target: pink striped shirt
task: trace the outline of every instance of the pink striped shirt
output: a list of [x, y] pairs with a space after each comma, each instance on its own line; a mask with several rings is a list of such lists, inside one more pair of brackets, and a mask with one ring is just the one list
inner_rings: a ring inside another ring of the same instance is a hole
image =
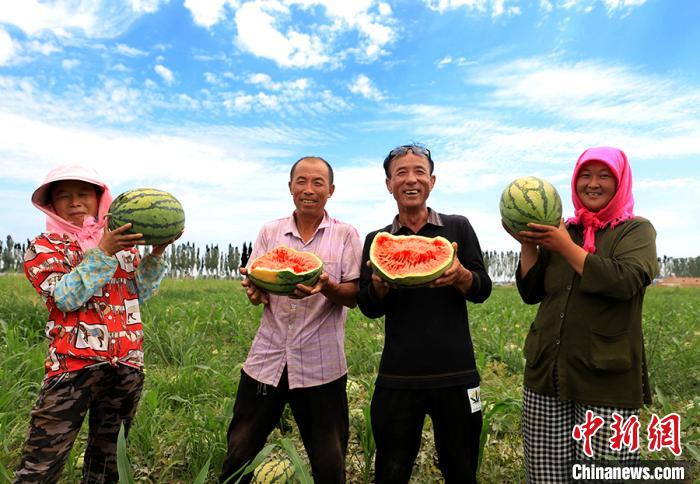
[[[320, 293], [303, 299], [294, 299], [284, 296], [270, 295], [270, 302], [264, 308], [259, 328], [243, 368], [248, 375], [263, 383], [277, 387], [286, 363], [290, 389], [317, 386], [337, 379], [348, 372], [344, 348], [344, 327], [347, 311], [346, 307], [332, 302]], [[352, 226], [330, 217], [325, 212], [323, 220], [310, 240], [305, 243], [301, 238], [293, 216], [272, 221], [263, 226], [254, 245], [248, 266], [259, 256], [281, 244], [295, 249], [312, 252], [323, 260], [325, 270], [331, 280], [338, 283], [351, 281], [359, 279], [362, 250], [362, 244], [357, 230]]]

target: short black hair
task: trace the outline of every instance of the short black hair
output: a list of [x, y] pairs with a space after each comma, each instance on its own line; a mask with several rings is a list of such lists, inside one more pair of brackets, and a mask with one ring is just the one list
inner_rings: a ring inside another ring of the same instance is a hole
[[392, 160], [400, 156], [406, 155], [409, 151], [419, 156], [423, 156], [428, 159], [430, 168], [430, 173], [432, 176], [434, 169], [434, 162], [431, 156], [430, 150], [425, 146], [419, 143], [408, 144], [399, 146], [391, 150], [384, 160], [383, 166], [387, 179], [391, 178], [390, 173], [390, 165]]
[[290, 172], [290, 181], [292, 181], [294, 171], [298, 164], [303, 161], [306, 160], [316, 159], [322, 161], [327, 166], [329, 173], [329, 185], [333, 185], [334, 179], [334, 174], [333, 169], [329, 163], [323, 158], [319, 156], [305, 156], [296, 161], [292, 166]]

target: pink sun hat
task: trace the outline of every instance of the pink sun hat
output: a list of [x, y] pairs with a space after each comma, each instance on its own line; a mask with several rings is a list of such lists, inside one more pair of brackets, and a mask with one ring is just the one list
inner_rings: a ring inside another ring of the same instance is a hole
[[[31, 198], [32, 204], [46, 215], [46, 233], [70, 234], [74, 236], [83, 250], [88, 250], [97, 246], [102, 237], [105, 222], [104, 218], [107, 213], [112, 201], [112, 197], [108, 187], [101, 179], [100, 175], [93, 169], [76, 165], [60, 166], [50, 171], [44, 180], [34, 191]], [[49, 199], [51, 184], [64, 180], [78, 180], [93, 184], [98, 187], [98, 218], [86, 217], [82, 228], [60, 217], [55, 211]]]

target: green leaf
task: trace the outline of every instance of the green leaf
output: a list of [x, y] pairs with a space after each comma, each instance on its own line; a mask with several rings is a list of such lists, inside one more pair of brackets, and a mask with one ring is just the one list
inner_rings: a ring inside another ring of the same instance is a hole
[[7, 481], [5, 482], [10, 482], [13, 480], [12, 478], [5, 467], [0, 463], [0, 476], [1, 476]]
[[269, 444], [260, 451], [254, 458], [246, 467], [242, 467], [233, 474], [221, 484], [227, 484], [233, 481], [231, 480], [237, 477], [233, 484], [238, 484], [244, 476], [254, 471], [260, 464], [272, 451], [276, 446], [276, 444]]
[[699, 448], [694, 445], [687, 443], [683, 445], [685, 449], [692, 457], [694, 461], [700, 461], [700, 448]]
[[203, 484], [205, 481], [207, 477], [209, 469], [211, 459], [211, 455], [207, 460], [205, 464], [199, 472], [194, 481], [193, 480], [193, 484]]
[[282, 438], [280, 443], [287, 453], [295, 468], [295, 476], [301, 484], [313, 484], [313, 480], [305, 464], [302, 460], [292, 442], [286, 438]]
[[127, 454], [126, 447], [125, 429], [122, 422], [119, 433], [117, 444], [117, 463], [119, 479], [119, 484], [135, 484], [135, 482]]

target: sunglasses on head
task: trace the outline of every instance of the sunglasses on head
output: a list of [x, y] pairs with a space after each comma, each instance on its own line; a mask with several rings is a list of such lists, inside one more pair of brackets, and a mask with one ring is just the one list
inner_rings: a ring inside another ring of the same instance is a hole
[[431, 154], [428, 148], [417, 145], [412, 144], [410, 145], [403, 145], [395, 148], [391, 150], [385, 161], [389, 161], [396, 157], [405, 155], [409, 151], [417, 155], [423, 156], [432, 162]]

